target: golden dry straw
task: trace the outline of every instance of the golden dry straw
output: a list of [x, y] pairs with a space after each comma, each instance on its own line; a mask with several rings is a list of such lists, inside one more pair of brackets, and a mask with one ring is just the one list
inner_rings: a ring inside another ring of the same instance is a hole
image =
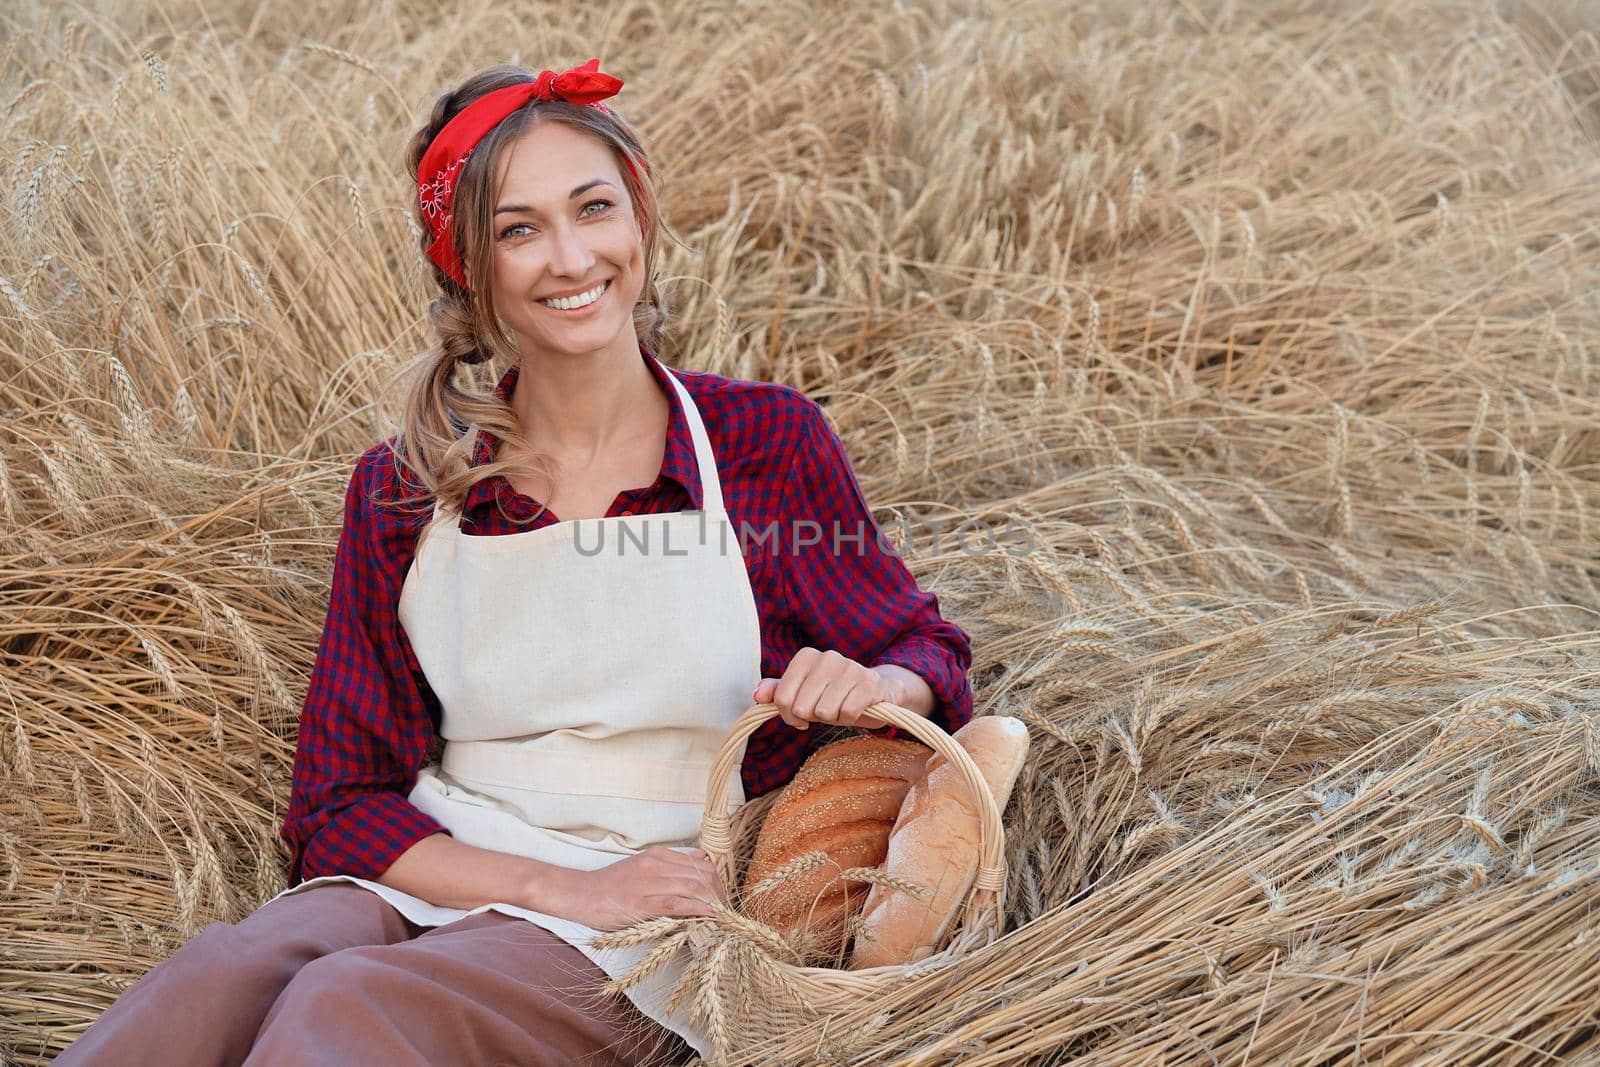
[[283, 887], [282, 820], [300, 708], [325, 609], [343, 494], [354, 457], [395, 429], [387, 376], [424, 345], [426, 286], [399, 151], [434, 92], [472, 68], [512, 58], [543, 67], [598, 56], [629, 83], [620, 104], [658, 160], [665, 216], [686, 246], [663, 246], [675, 365], [795, 385], [826, 406], [889, 540], [973, 640], [976, 710], [1024, 718], [1034, 747], [1005, 812], [1005, 926], [994, 943], [909, 973], [882, 993], [821, 1015], [793, 977], [804, 950], [721, 913], [676, 944], [699, 982], [691, 1004], [735, 1062], [897, 1064], [1546, 1064], [1600, 1059], [1599, 555], [1600, 7], [1592, 2], [1182, 3], [677, 3], [472, 5], [441, 21], [431, 5], [105, 3], [92, 14], [24, 0], [0, 8], [0, 629], [0, 1062], [45, 1064], [139, 976], [213, 921], [238, 921]]

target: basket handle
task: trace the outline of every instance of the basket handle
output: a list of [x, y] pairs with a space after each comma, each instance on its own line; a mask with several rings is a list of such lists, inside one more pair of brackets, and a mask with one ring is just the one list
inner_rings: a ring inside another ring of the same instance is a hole
[[[1004, 832], [1001, 816], [989, 787], [969, 753], [951, 735], [925, 717], [893, 703], [880, 700], [865, 710], [880, 720], [911, 733], [955, 765], [977, 800], [980, 824], [979, 866], [968, 904], [969, 913], [1003, 909], [1003, 892], [1005, 887]], [[713, 859], [725, 886], [734, 886], [733, 843], [727, 806], [728, 785], [745, 748], [744, 742], [763, 723], [781, 713], [775, 703], [757, 703], [741, 714], [726, 736], [709, 772], [700, 844]], [[990, 899], [981, 899], [979, 894], [991, 894]]]

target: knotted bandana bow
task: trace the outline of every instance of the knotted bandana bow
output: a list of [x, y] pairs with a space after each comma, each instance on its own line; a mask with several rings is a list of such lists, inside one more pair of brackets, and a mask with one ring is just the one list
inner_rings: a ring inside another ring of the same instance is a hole
[[532, 81], [510, 85], [483, 95], [454, 116], [432, 141], [417, 169], [421, 210], [434, 238], [426, 254], [464, 289], [468, 286], [456, 248], [451, 223], [455, 183], [461, 167], [477, 143], [502, 120], [532, 99], [547, 101], [559, 100], [605, 108], [601, 101], [618, 93], [624, 82], [598, 70], [598, 59], [592, 59], [582, 65], [558, 72], [545, 69]]

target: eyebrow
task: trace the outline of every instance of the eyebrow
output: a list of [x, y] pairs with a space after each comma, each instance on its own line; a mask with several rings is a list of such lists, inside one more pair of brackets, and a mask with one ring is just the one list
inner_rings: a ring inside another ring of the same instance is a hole
[[[591, 188], [601, 185], [606, 185], [615, 188], [614, 184], [604, 179], [594, 179], [574, 188], [569, 195], [569, 200], [576, 198]], [[517, 204], [513, 205], [502, 205], [496, 209], [495, 215], [522, 212], [532, 212], [537, 209], [524, 205]]]

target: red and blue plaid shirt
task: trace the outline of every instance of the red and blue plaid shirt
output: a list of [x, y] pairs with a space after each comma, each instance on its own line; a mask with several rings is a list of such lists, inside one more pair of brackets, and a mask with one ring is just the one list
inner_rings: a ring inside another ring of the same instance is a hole
[[[790, 386], [675, 370], [699, 410], [714, 452], [726, 507], [740, 538], [760, 619], [762, 676], [779, 678], [796, 652], [805, 645], [838, 652], [867, 666], [896, 663], [924, 678], [936, 697], [930, 719], [951, 732], [972, 718], [969, 636], [941, 617], [935, 594], [921, 590], [899, 556], [886, 550], [840, 439], [816, 402]], [[372, 499], [414, 501], [424, 491], [413, 474], [403, 479], [392, 437], [361, 455], [348, 486], [327, 614], [300, 720], [289, 809], [280, 832], [291, 852], [288, 885], [323, 874], [349, 874], [374, 880], [418, 839], [448, 829], [407, 800], [419, 770], [436, 753], [441, 710], [398, 619], [397, 603], [428, 509], [375, 507]], [[652, 485], [620, 493], [606, 515], [666, 513], [702, 507], [699, 472], [685, 411], [662, 370], [642, 344], [641, 355], [671, 402], [663, 466]], [[775, 716], [751, 734], [740, 773], [748, 799], [787, 784], [808, 754], [818, 730], [798, 731]], [[490, 536], [539, 528], [559, 520], [498, 476], [474, 484], [463, 507], [462, 533]], [[480, 429], [472, 462], [481, 466], [493, 457], [494, 438]], [[509, 399], [519, 373], [514, 365], [495, 387], [497, 397]]]

